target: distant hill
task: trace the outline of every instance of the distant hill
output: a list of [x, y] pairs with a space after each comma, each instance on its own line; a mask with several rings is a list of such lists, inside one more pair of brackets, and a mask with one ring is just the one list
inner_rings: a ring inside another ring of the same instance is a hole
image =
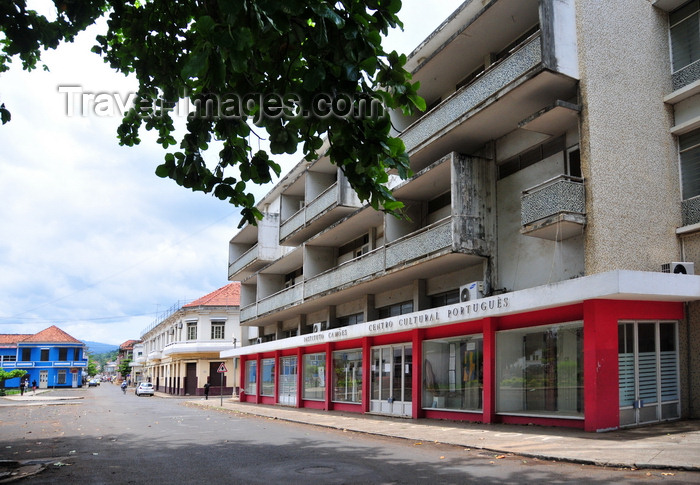
[[82, 342], [87, 346], [90, 353], [95, 354], [100, 354], [114, 351], [118, 350], [119, 346], [117, 345], [108, 344], [96, 342], [86, 341]]

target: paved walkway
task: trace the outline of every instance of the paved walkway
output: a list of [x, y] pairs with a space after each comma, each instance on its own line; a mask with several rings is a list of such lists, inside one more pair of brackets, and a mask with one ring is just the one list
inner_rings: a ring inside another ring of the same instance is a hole
[[435, 442], [537, 458], [607, 466], [637, 468], [676, 469], [700, 471], [700, 420], [682, 421], [602, 433], [588, 433], [578, 430], [532, 426], [502, 425], [491, 425], [435, 420], [415, 420], [340, 412], [332, 412], [274, 406], [254, 405], [227, 398], [221, 399], [215, 396], [207, 400], [200, 398], [187, 401], [193, 404], [275, 419], [377, 435], [406, 439], [418, 442]]

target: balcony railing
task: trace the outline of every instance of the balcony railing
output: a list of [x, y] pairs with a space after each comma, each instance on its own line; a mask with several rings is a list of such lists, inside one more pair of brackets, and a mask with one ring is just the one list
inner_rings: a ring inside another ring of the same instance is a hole
[[237, 273], [250, 264], [258, 257], [258, 245], [256, 244], [253, 246], [234, 261], [229, 265], [229, 275], [237, 274]]
[[514, 82], [533, 68], [542, 63], [540, 34], [533, 36], [519, 49], [471, 83], [453, 94], [434, 109], [410, 126], [400, 135], [405, 144], [406, 150], [410, 152], [436, 134], [442, 133], [451, 124], [461, 118], [487, 100], [499, 91]]
[[385, 248], [379, 248], [358, 258], [346, 262], [337, 267], [320, 274], [305, 281], [304, 288], [304, 298], [309, 298], [313, 296], [327, 292], [331, 290], [353, 284], [359, 280], [380, 272], [384, 269]]
[[148, 355], [147, 360], [150, 361], [154, 360], [158, 360], [162, 359], [162, 351], [151, 351], [153, 352], [149, 352]]
[[309, 203], [302, 209], [281, 224], [279, 232], [280, 240], [283, 240], [305, 225], [308, 222], [312, 221], [317, 217], [340, 203], [340, 188], [338, 183], [336, 182], [325, 190], [317, 197]]
[[303, 283], [299, 283], [295, 285], [278, 292], [263, 299], [258, 302], [258, 312], [262, 314], [266, 313], [269, 311], [287, 306], [301, 300], [303, 296]]
[[689, 199], [683, 200], [681, 205], [682, 213], [683, 226], [687, 226], [695, 224], [700, 223], [700, 195]]
[[522, 233], [534, 236], [560, 240], [580, 234], [585, 224], [585, 191], [582, 178], [560, 175], [524, 191], [521, 196], [521, 215]]
[[420, 231], [390, 243], [386, 247], [386, 268], [388, 269], [446, 248], [451, 248], [453, 244], [452, 217], [437, 222], [425, 228]]

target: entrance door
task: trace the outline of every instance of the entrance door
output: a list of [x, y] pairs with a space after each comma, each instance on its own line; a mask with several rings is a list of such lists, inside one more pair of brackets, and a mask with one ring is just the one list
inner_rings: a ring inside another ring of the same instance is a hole
[[79, 371], [74, 371], [76, 372], [71, 372], [72, 380], [71, 385], [73, 388], [77, 388], [79, 383], [79, 378], [81, 374], [80, 375]]
[[370, 411], [379, 413], [406, 416], [412, 416], [412, 344], [400, 344], [390, 346], [373, 348], [371, 355], [371, 390]]
[[279, 403], [282, 404], [292, 406], [296, 406], [297, 402], [297, 384], [298, 364], [296, 356], [290, 356], [280, 358], [279, 400]]
[[40, 370], [39, 388], [44, 389], [48, 388], [48, 370]]
[[618, 324], [619, 367], [620, 421], [620, 426], [631, 426], [680, 418], [680, 403], [678, 357], [677, 328], [676, 322], [633, 322]]
[[197, 376], [196, 371], [197, 363], [191, 362], [186, 363], [185, 378], [185, 395], [195, 396], [197, 392]]

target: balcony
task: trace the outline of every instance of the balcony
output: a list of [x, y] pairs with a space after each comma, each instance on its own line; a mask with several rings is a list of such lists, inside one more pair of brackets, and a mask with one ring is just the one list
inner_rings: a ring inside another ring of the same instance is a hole
[[265, 313], [279, 308], [283, 308], [294, 304], [303, 298], [303, 283], [299, 283], [267, 297], [258, 302], [258, 312]]
[[279, 230], [279, 239], [282, 244], [300, 244], [314, 234], [336, 222], [363, 205], [347, 183], [340, 183], [336, 182], [325, 190], [309, 203], [282, 223]]
[[356, 284], [364, 279], [377, 274], [384, 270], [384, 260], [385, 252], [384, 248], [379, 248], [358, 258], [349, 261], [335, 268], [325, 272], [306, 281], [304, 287], [304, 298], [309, 298], [338, 289]]
[[689, 199], [683, 200], [681, 205], [683, 226], [689, 226], [700, 223], [700, 195]]
[[251, 267], [258, 258], [259, 255], [258, 246], [257, 244], [241, 255], [238, 259], [229, 264], [229, 279], [234, 275], [238, 275], [246, 269], [248, 268], [252, 275]]
[[585, 208], [585, 190], [582, 178], [561, 175], [524, 191], [521, 196], [521, 234], [532, 236], [554, 241], [561, 241], [582, 234], [586, 223]]
[[390, 243], [386, 247], [386, 258], [385, 267], [389, 269], [406, 264], [412, 261], [443, 250], [451, 250], [454, 245], [452, 219], [448, 218], [431, 225], [415, 233]]
[[[462, 224], [460, 217], [455, 216], [445, 218], [433, 224], [398, 239], [384, 246], [309, 278], [303, 282], [263, 298], [256, 302], [241, 309], [240, 319], [243, 323], [266, 316], [265, 321], [277, 318], [282, 312], [302, 303], [317, 302], [324, 298], [330, 298], [326, 304], [337, 304], [350, 297], [351, 292], [371, 291], [375, 292], [385, 290], [391, 285], [398, 286], [404, 285], [407, 277], [404, 271], [417, 272], [413, 277], [443, 274], [458, 265], [468, 266], [483, 261], [482, 246], [477, 240], [473, 244], [465, 243], [469, 239], [460, 228]], [[361, 284], [373, 285], [372, 289], [358, 290]]]
[[431, 138], [437, 138], [469, 118], [482, 109], [490, 98], [495, 101], [497, 93], [522, 78], [531, 70], [542, 65], [542, 56], [539, 35], [535, 35], [525, 43], [516, 51], [472, 82], [451, 95], [435, 108], [405, 130], [401, 135], [408, 152], [416, 151], [424, 144], [430, 143]]
[[199, 341], [195, 340], [187, 341], [178, 341], [170, 343], [164, 348], [162, 353], [164, 357], [171, 356], [177, 354], [189, 354], [212, 353], [218, 354], [219, 352], [233, 348], [233, 343], [228, 340], [218, 339], [220, 340]]
[[154, 361], [161, 360], [162, 358], [162, 351], [158, 350], [159, 351], [153, 351], [148, 353], [147, 361]]

